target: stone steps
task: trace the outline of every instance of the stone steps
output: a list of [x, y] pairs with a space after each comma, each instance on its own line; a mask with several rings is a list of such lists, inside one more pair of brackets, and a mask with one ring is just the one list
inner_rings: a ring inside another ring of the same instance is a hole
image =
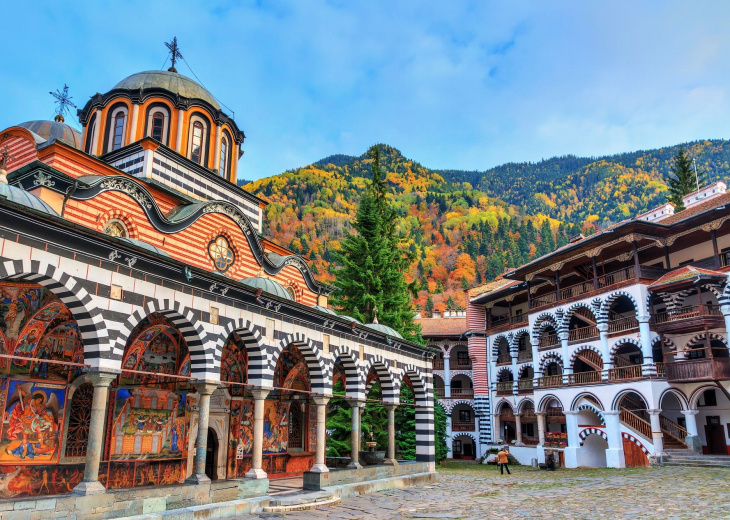
[[280, 495], [274, 497], [270, 500], [269, 505], [263, 508], [263, 512], [268, 513], [282, 513], [296, 511], [311, 510], [338, 503], [341, 499], [332, 495], [332, 493], [325, 491], [314, 491], [312, 492], [300, 492]]
[[661, 464], [671, 466], [688, 466], [711, 467], [726, 467], [730, 468], [730, 456], [724, 455], [702, 455], [689, 450], [666, 450], [667, 458]]

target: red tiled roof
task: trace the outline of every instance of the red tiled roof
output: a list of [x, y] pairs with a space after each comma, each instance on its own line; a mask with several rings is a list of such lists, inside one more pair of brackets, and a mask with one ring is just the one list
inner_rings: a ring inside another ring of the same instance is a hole
[[516, 280], [507, 280], [500, 276], [491, 282], [469, 289], [467, 293], [469, 299], [489, 293], [504, 289], [523, 282]]
[[658, 287], [696, 278], [726, 278], [726, 274], [721, 272], [705, 269], [687, 265], [674, 270], [667, 273], [650, 285], [649, 284], [649, 289], [653, 289]]
[[672, 224], [711, 209], [717, 207], [730, 203], [730, 192], [725, 193], [715, 197], [674, 214], [674, 215], [660, 221], [661, 224]]
[[421, 325], [422, 335], [426, 337], [433, 336], [450, 336], [459, 335], [467, 331], [467, 322], [466, 318], [423, 318], [415, 321], [415, 323]]

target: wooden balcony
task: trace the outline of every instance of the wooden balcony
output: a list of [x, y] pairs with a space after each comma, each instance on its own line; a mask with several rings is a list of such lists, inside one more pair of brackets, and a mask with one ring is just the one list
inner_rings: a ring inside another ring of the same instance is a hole
[[545, 376], [537, 379], [537, 386], [540, 388], [547, 388], [558, 387], [563, 386], [563, 380], [562, 375], [557, 375], [553, 376]]
[[642, 377], [642, 365], [633, 365], [629, 366], [621, 367], [609, 369], [608, 373], [610, 381], [614, 381], [632, 379], [637, 379]]
[[472, 361], [466, 357], [466, 359], [462, 358], [454, 359], [450, 365], [450, 369], [471, 370], [472, 368]]
[[[602, 291], [613, 286], [636, 280], [634, 266], [630, 266], [625, 268], [600, 276], [595, 279], [584, 281], [577, 284], [566, 287], [560, 289], [558, 298], [558, 291], [554, 291], [531, 298], [529, 303], [530, 309], [553, 305], [563, 301], [583, 296], [596, 291]], [[652, 279], [657, 274], [647, 268], [642, 267], [642, 279], [644, 275], [645, 268]]]
[[542, 334], [538, 341], [538, 350], [546, 350], [554, 348], [560, 346], [560, 342], [559, 338], [557, 334]]
[[526, 394], [533, 393], [533, 388], [534, 384], [532, 379], [524, 379], [522, 380], [518, 380], [518, 394]]
[[508, 354], [498, 354], [497, 359], [497, 365], [507, 365], [511, 364], [511, 354], [507, 353]]
[[725, 325], [724, 318], [718, 306], [703, 304], [702, 305], [688, 306], [672, 310], [655, 313], [653, 317], [653, 328], [658, 332], [666, 333], [679, 332], [693, 332], [699, 330], [718, 328], [723, 328]]
[[532, 351], [533, 350], [529, 349], [528, 350], [520, 351], [519, 350], [517, 360], [519, 364], [520, 363], [527, 362], [532, 360]]
[[582, 385], [589, 384], [600, 383], [602, 379], [600, 371], [588, 371], [586, 372], [574, 373], [568, 375], [568, 385]]
[[513, 381], [501, 381], [496, 383], [496, 391], [497, 395], [511, 395], [513, 388]]
[[475, 431], [475, 421], [452, 421], [452, 431]]
[[489, 320], [489, 326], [486, 328], [491, 331], [501, 328], [507, 329], [528, 324], [528, 314], [526, 313], [514, 316], [510, 316], [504, 315], [496, 317], [491, 317]]
[[589, 327], [584, 327], [573, 329], [569, 331], [569, 342], [573, 343], [586, 341], [593, 340], [599, 338], [599, 332], [597, 326], [587, 326]]
[[664, 364], [664, 368], [668, 382], [699, 382], [720, 380], [730, 378], [730, 358], [707, 358], [703, 359], [681, 361]]
[[472, 399], [474, 396], [474, 392], [473, 388], [455, 388], [451, 387], [451, 398], [463, 398]]
[[663, 362], [655, 362], [657, 377], [660, 378], [666, 378], [666, 374], [665, 363]]
[[443, 399], [445, 396], [445, 389], [443, 388], [434, 388], [434, 394], [435, 398], [439, 399]]
[[433, 362], [433, 370], [443, 370], [444, 368], [444, 360], [442, 359], [434, 359]]
[[635, 316], [630, 316], [616, 319], [608, 321], [608, 334], [611, 335], [620, 333], [624, 333], [635, 330], [638, 330], [639, 326], [639, 322]]

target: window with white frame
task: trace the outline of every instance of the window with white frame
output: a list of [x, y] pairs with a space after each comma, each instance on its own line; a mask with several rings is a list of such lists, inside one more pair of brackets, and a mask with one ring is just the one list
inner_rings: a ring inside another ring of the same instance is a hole
[[112, 111], [110, 120], [111, 122], [109, 146], [109, 151], [117, 150], [125, 145], [125, 135], [127, 116], [127, 107], [120, 107]]

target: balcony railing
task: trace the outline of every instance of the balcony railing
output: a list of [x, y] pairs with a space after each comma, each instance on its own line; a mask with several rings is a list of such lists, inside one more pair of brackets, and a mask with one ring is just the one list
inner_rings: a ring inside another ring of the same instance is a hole
[[575, 373], [568, 375], [568, 385], [580, 385], [596, 383], [601, 381], [601, 372], [597, 371], [589, 371], [585, 372]]
[[552, 376], [545, 376], [537, 379], [537, 385], [539, 388], [543, 388], [558, 387], [563, 385], [562, 375], [556, 375]]
[[451, 387], [451, 396], [454, 397], [469, 398], [473, 398], [474, 394], [473, 388], [455, 388]]
[[511, 356], [508, 352], [508, 354], [498, 354], [497, 359], [497, 365], [500, 365], [511, 364]]
[[542, 334], [538, 341], [538, 347], [540, 350], [553, 348], [561, 344], [557, 334]]
[[609, 380], [615, 381], [617, 380], [634, 379], [642, 377], [642, 365], [630, 365], [632, 366], [621, 367], [617, 368], [609, 369], [608, 373], [609, 375]]
[[439, 399], [443, 399], [445, 395], [445, 391], [444, 388], [434, 388], [434, 394], [435, 398]]
[[435, 359], [433, 362], [433, 369], [436, 370], [443, 370], [444, 368], [444, 360], [442, 359]]
[[704, 316], [711, 317], [722, 317], [722, 313], [717, 305], [713, 305], [701, 304], [703, 305], [688, 306], [672, 310], [655, 313], [654, 318], [654, 323], [659, 324], [699, 318]]
[[495, 317], [490, 317], [490, 328], [494, 328], [509, 324], [513, 326], [524, 324], [528, 322], [528, 315], [525, 313], [513, 316], [502, 315]]
[[569, 341], [584, 341], [595, 338], [599, 338], [599, 332], [596, 326], [589, 326], [587, 327], [577, 328], [569, 331]]
[[[635, 273], [634, 266], [630, 266], [610, 273], [599, 276], [596, 280], [590, 280], [560, 289], [560, 301], [574, 298], [593, 291], [607, 288], [614, 285], [635, 279]], [[553, 291], [530, 299], [530, 308], [535, 308], [557, 303], [557, 292]], [[652, 279], [656, 273], [647, 268], [642, 267], [642, 278], [645, 274], [643, 270], [647, 269], [647, 273]]]
[[656, 367], [657, 377], [661, 378], [665, 378], [666, 376], [665, 363], [663, 362], [656, 362], [655, 365]]
[[496, 383], [496, 389], [498, 395], [508, 395], [512, 394], [513, 385], [513, 381], [501, 381]]
[[530, 348], [529, 350], [519, 351], [518, 354], [518, 359], [517, 357], [518, 362], [524, 362], [532, 360], [532, 351]]
[[625, 408], [621, 406], [620, 415], [620, 422], [624, 424], [632, 429], [648, 440], [652, 440], [652, 435], [651, 426], [649, 422]]
[[705, 359], [691, 360], [668, 363], [664, 364], [667, 380], [671, 382], [713, 381], [730, 378], [730, 358], [707, 358]]
[[662, 432], [667, 434], [684, 443], [686, 438], [689, 434], [688, 431], [683, 427], [676, 423], [661, 415], [659, 417], [660, 425]]
[[518, 392], [521, 393], [529, 393], [533, 391], [533, 388], [534, 384], [532, 379], [524, 379], [522, 380], [518, 380]]
[[452, 421], [452, 431], [475, 431], [475, 421]]
[[614, 333], [632, 330], [633, 329], [638, 329], [639, 323], [635, 316], [630, 316], [609, 321], [608, 326], [608, 333]]
[[462, 369], [471, 369], [472, 367], [472, 361], [468, 358], [456, 358], [451, 366], [455, 368]]
[[528, 321], [528, 315], [525, 313], [523, 313], [512, 317], [510, 321], [511, 321], [511, 325], [515, 325], [514, 326], [527, 323]]

